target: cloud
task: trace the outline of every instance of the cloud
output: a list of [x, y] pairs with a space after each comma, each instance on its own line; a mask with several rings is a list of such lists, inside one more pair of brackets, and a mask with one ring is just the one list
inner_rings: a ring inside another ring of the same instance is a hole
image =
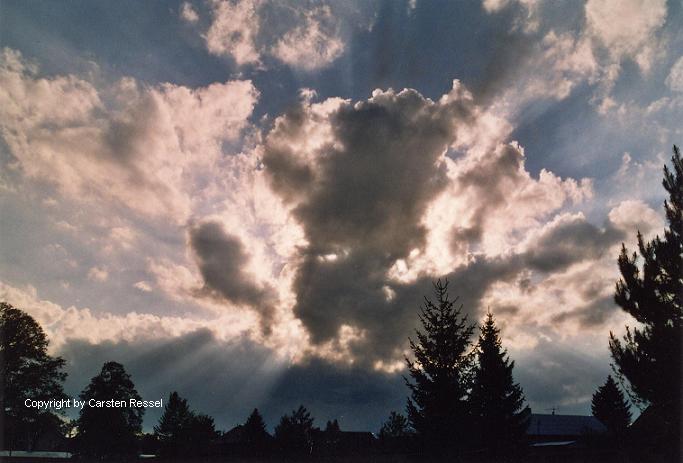
[[108, 280], [109, 274], [106, 268], [100, 267], [91, 267], [88, 272], [88, 279], [95, 281], [102, 282]]
[[222, 143], [237, 139], [247, 124], [258, 95], [250, 81], [230, 81], [196, 89], [170, 84], [144, 88], [131, 78], [124, 78], [109, 87], [98, 89], [92, 84], [75, 76], [39, 77], [37, 67], [25, 61], [19, 52], [4, 48], [0, 65], [0, 134], [25, 176], [55, 185], [63, 195], [78, 200], [97, 200], [153, 217], [168, 217], [180, 223], [187, 219], [194, 201], [201, 199], [208, 191], [206, 180], [227, 162], [222, 155]]
[[482, 5], [485, 11], [489, 13], [497, 13], [513, 5], [518, 6], [521, 11], [515, 27], [519, 27], [526, 32], [534, 32], [538, 29], [540, 24], [539, 11], [542, 5], [542, 0], [483, 0]]
[[470, 121], [474, 107], [469, 94], [456, 83], [452, 91], [435, 104], [413, 90], [376, 92], [368, 101], [354, 104], [338, 101], [303, 106], [279, 118], [267, 138], [263, 159], [272, 187], [292, 206], [292, 212], [302, 225], [309, 245], [301, 254], [301, 261], [295, 282], [297, 301], [294, 312], [310, 330], [316, 343], [328, 340], [336, 335], [342, 322], [368, 329], [370, 324], [376, 324], [371, 307], [376, 303], [383, 305], [383, 275], [396, 258], [406, 257], [412, 249], [423, 246], [426, 232], [420, 220], [427, 205], [448, 183], [442, 155], [455, 139], [457, 125]]
[[244, 267], [249, 258], [242, 243], [237, 238], [226, 233], [221, 224], [217, 222], [204, 222], [194, 226], [189, 233], [190, 246], [195, 254], [200, 272], [204, 282], [203, 291], [239, 305], [245, 304], [259, 311], [264, 319], [263, 326], [267, 327], [271, 321], [272, 311], [272, 302], [268, 300], [273, 297], [271, 289], [258, 287], [249, 275], [244, 271]]
[[[635, 62], [643, 74], [649, 74], [656, 63], [666, 55], [667, 40], [660, 36], [666, 21], [667, 9], [665, 0], [650, 2], [642, 0], [590, 0], [585, 3], [582, 16], [577, 15], [575, 9], [564, 3], [542, 2], [534, 0], [484, 0], [483, 9], [490, 14], [506, 14], [512, 18], [505, 54], [499, 61], [508, 64], [493, 80], [502, 93], [493, 103], [501, 110], [513, 117], [531, 103], [548, 98], [563, 100], [582, 84], [588, 84], [594, 88], [592, 102], [602, 115], [618, 106], [612, 93], [626, 60]], [[519, 30], [526, 36], [520, 37]]]
[[181, 6], [180, 15], [183, 20], [191, 23], [195, 23], [199, 20], [199, 16], [192, 4], [188, 2], [184, 2]]
[[683, 55], [675, 62], [670, 71], [667, 77], [666, 82], [667, 86], [672, 90], [678, 92], [683, 92]]
[[254, 0], [240, 0], [233, 2], [229, 1], [213, 0], [211, 4], [213, 21], [204, 38], [209, 52], [218, 55], [227, 55], [232, 56], [238, 66], [259, 63], [260, 59], [260, 52], [257, 48], [255, 41], [260, 28], [260, 22], [257, 14], [257, 10], [261, 2]]
[[589, 0], [585, 6], [587, 29], [608, 52], [617, 59], [625, 57], [635, 60], [643, 71], [648, 71], [652, 64], [653, 56], [656, 52], [656, 34], [665, 22], [667, 11], [666, 0]]
[[134, 286], [137, 289], [144, 292], [149, 292], [153, 291], [151, 285], [147, 282], [142, 280], [135, 283]]
[[624, 232], [617, 229], [608, 222], [607, 226], [602, 230], [586, 221], [582, 214], [574, 215], [560, 215], [540, 229], [537, 233], [529, 237], [528, 246], [525, 256], [528, 266], [541, 271], [547, 272], [567, 268], [570, 264], [584, 260], [599, 260], [605, 252], [609, 251], [611, 246], [621, 241], [625, 236]]
[[664, 228], [664, 223], [662, 215], [640, 200], [626, 200], [621, 202], [611, 209], [608, 215], [609, 221], [632, 238], [633, 238], [638, 230], [648, 240], [653, 234], [660, 233]]
[[200, 319], [177, 316], [162, 316], [132, 311], [122, 314], [92, 311], [88, 308], [79, 308], [72, 306], [65, 308], [55, 303], [40, 298], [34, 287], [16, 288], [0, 280], [0, 300], [7, 302], [31, 315], [44, 329], [50, 341], [50, 351], [57, 352], [67, 343], [74, 340], [79, 340], [93, 344], [101, 344], [107, 342], [138, 342], [176, 337], [200, 329], [211, 329], [219, 339], [228, 339], [248, 333], [250, 322], [237, 314], [224, 313], [214, 319]]
[[257, 0], [212, 0], [210, 4], [212, 13], [212, 23], [204, 36], [208, 51], [215, 55], [233, 57], [237, 66], [254, 65], [262, 65], [264, 57], [272, 58], [297, 70], [309, 72], [325, 68], [341, 56], [345, 49], [345, 43], [341, 29], [341, 18], [357, 15], [352, 5], [345, 6], [340, 4], [321, 2], [315, 2], [308, 6], [297, 2], [277, 2]]
[[325, 67], [338, 58], [344, 52], [344, 44], [338, 33], [339, 26], [333, 17], [329, 6], [325, 5], [303, 13], [303, 23], [285, 34], [274, 46], [272, 51], [272, 55], [287, 65], [307, 71], [312, 71]]
[[[548, 215], [570, 203], [578, 204], [593, 194], [590, 180], [561, 179], [545, 169], [536, 180], [525, 170], [523, 149], [517, 144], [497, 144], [486, 137], [474, 137], [489, 116], [475, 104], [470, 94], [456, 81], [452, 90], [435, 102], [412, 90], [376, 90], [368, 101], [353, 102], [332, 99], [317, 103], [307, 102], [278, 118], [264, 141], [263, 162], [273, 190], [281, 196], [303, 229], [306, 244], [299, 248], [292, 288], [297, 297], [293, 310], [322, 354], [339, 343], [346, 328], [357, 334], [345, 344], [352, 358], [374, 365], [401, 357], [422, 296], [431, 294], [431, 281], [444, 276], [451, 281], [454, 294], [461, 294], [466, 312], [477, 318], [483, 298], [497, 281], [513, 281], [528, 268], [543, 273], [560, 271], [591, 257], [591, 253], [613, 238], [612, 230], [603, 231], [587, 223], [581, 216], [572, 227], [558, 218], [555, 229], [542, 229]], [[536, 236], [546, 245], [535, 255], [519, 239], [523, 232]], [[594, 244], [586, 251], [572, 233], [580, 230], [582, 239]], [[448, 155], [455, 146], [461, 147], [464, 155]]]

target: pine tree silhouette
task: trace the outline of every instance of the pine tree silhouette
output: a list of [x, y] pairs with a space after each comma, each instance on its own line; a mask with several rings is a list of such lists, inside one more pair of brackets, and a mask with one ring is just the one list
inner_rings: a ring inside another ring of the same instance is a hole
[[245, 444], [251, 447], [258, 447], [264, 445], [266, 441], [271, 437], [266, 430], [266, 425], [262, 417], [257, 408], [255, 408], [250, 415], [242, 427], [242, 439]]
[[492, 314], [488, 313], [485, 322], [480, 328], [480, 333], [477, 349], [477, 362], [471, 396], [472, 411], [476, 423], [478, 434], [482, 437], [481, 444], [491, 455], [508, 455], [524, 449], [526, 431], [528, 427], [531, 412], [529, 408], [524, 406], [524, 397], [522, 389], [513, 379], [514, 362], [509, 359], [507, 352], [502, 346], [499, 329], [497, 328]]
[[448, 282], [439, 280], [434, 284], [436, 303], [426, 298], [419, 317], [424, 331], [416, 330], [417, 342], [409, 339], [415, 360], [405, 359], [412, 382], [406, 378], [406, 382], [411, 391], [411, 396], [407, 404], [407, 412], [410, 423], [424, 443], [424, 449], [426, 453], [445, 455], [456, 453], [470, 445], [472, 431], [470, 409], [467, 399], [468, 390], [471, 383], [471, 373], [473, 362], [470, 341], [475, 326], [467, 323], [466, 316], [461, 317], [462, 306], [456, 307], [457, 297], [454, 301], [449, 299]]
[[611, 375], [608, 375], [605, 384], [597, 389], [592, 398], [592, 414], [605, 425], [610, 432], [614, 435], [622, 435], [630, 423], [631, 419], [631, 413], [629, 409], [629, 405], [621, 391]]
[[630, 256], [624, 244], [618, 262], [621, 278], [616, 284], [615, 301], [620, 307], [635, 318], [641, 326], [637, 328], [628, 327], [625, 336], [620, 340], [610, 333], [609, 347], [614, 361], [613, 368], [634, 403], [642, 408], [651, 404], [648, 416], [657, 416], [656, 422], [661, 423], [662, 429], [661, 442], [651, 444], [656, 447], [680, 450], [681, 414], [683, 327], [683, 162], [678, 148], [674, 145], [672, 158], [673, 172], [665, 165], [663, 185], [670, 197], [664, 204], [668, 226], [662, 239], [658, 236], [647, 243], [638, 232], [638, 248], [640, 259], [635, 252]]

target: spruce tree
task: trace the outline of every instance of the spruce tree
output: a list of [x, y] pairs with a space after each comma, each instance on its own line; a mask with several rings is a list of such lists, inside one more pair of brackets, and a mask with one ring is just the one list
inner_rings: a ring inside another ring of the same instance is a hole
[[264, 444], [265, 441], [270, 437], [266, 429], [266, 425], [262, 417], [257, 408], [255, 408], [250, 415], [245, 423], [242, 427], [242, 439], [245, 444], [251, 447], [256, 447]]
[[[647, 243], [638, 232], [638, 249], [640, 257], [634, 252], [630, 256], [624, 244], [618, 262], [621, 277], [616, 285], [615, 302], [641, 325], [636, 328], [627, 327], [625, 336], [620, 340], [610, 332], [609, 345], [617, 376], [628, 384], [627, 391], [635, 403], [642, 407], [651, 403], [658, 410], [681, 410], [681, 387], [683, 308], [683, 164], [678, 147], [674, 146], [672, 159], [673, 171], [664, 165], [663, 185], [670, 197], [664, 203], [665, 213], [668, 226], [662, 239], [658, 236]], [[666, 425], [675, 433], [680, 433], [680, 413], [671, 413], [671, 421]]]
[[461, 316], [462, 305], [455, 307], [457, 299], [449, 300], [447, 281], [438, 280], [434, 285], [435, 293], [435, 303], [426, 297], [419, 316], [423, 330], [416, 330], [417, 341], [409, 340], [415, 360], [405, 359], [412, 382], [406, 378], [406, 382], [411, 392], [407, 405], [408, 420], [423, 442], [427, 453], [436, 454], [451, 454], [467, 447], [470, 442], [471, 420], [469, 405], [467, 401], [468, 390], [471, 383], [471, 372], [473, 361], [470, 341], [475, 327], [467, 323], [467, 316]]
[[193, 413], [191, 412], [186, 399], [181, 398], [178, 393], [174, 391], [170, 395], [158, 424], [154, 429], [155, 434], [160, 444], [162, 456], [178, 456], [188, 444], [189, 435], [188, 430], [194, 417]]
[[638, 231], [638, 249], [640, 257], [634, 252], [630, 256], [624, 244], [618, 261], [621, 278], [616, 284], [615, 301], [621, 308], [635, 318], [639, 325], [635, 328], [626, 327], [626, 334], [620, 340], [610, 332], [609, 348], [614, 361], [613, 368], [633, 402], [642, 409], [649, 405], [639, 420], [630, 441], [638, 442], [633, 451], [642, 451], [644, 457], [651, 458], [656, 454], [659, 460], [681, 461], [681, 412], [683, 328], [683, 164], [678, 147], [673, 146], [672, 171], [665, 165], [663, 185], [669, 196], [664, 205], [667, 224], [663, 238], [657, 236], [647, 243]]
[[592, 398], [592, 414], [605, 425], [608, 431], [614, 435], [622, 435], [630, 423], [631, 415], [628, 404], [622, 392], [610, 374], [608, 376], [605, 384], [597, 389]]
[[175, 391], [170, 394], [168, 402], [160, 419], [158, 425], [154, 427], [155, 435], [160, 444], [162, 456], [169, 457], [207, 455], [209, 451], [213, 440], [216, 436], [213, 418], [203, 414], [197, 414], [191, 410], [186, 399], [181, 398]]
[[480, 445], [493, 455], [506, 455], [522, 449], [530, 417], [530, 409], [524, 406], [524, 397], [522, 389], [513, 379], [514, 362], [509, 359], [507, 352], [502, 346], [499, 329], [497, 328], [492, 314], [488, 313], [485, 322], [480, 328], [480, 335], [476, 350], [477, 360], [471, 397], [472, 410], [478, 434], [481, 438]]

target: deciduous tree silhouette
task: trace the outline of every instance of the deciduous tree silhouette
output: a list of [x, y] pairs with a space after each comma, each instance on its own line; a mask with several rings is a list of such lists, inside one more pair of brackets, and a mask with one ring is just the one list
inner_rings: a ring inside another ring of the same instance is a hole
[[302, 404], [297, 410], [293, 411], [291, 415], [284, 414], [275, 429], [275, 438], [278, 446], [284, 455], [304, 457], [312, 455], [313, 450], [314, 436], [319, 429], [313, 427], [314, 420]]
[[2, 384], [0, 388], [0, 421], [2, 429], [4, 446], [7, 450], [17, 449], [32, 450], [41, 434], [49, 429], [60, 430], [61, 420], [54, 414], [54, 410], [42, 410], [26, 407], [24, 403], [26, 399], [37, 400], [65, 399], [62, 384], [67, 374], [62, 371], [65, 361], [60, 357], [53, 357], [47, 354], [48, 340], [41, 326], [28, 314], [5, 302], [0, 302], [0, 368], [2, 372]]
[[611, 375], [608, 375], [607, 379], [604, 385], [599, 387], [592, 397], [592, 415], [602, 422], [613, 435], [620, 436], [624, 433], [631, 421], [631, 413], [629, 409], [629, 405], [621, 391]]
[[502, 346], [499, 329], [497, 328], [492, 314], [488, 313], [485, 322], [480, 328], [480, 335], [476, 350], [477, 356], [473, 386], [470, 397], [477, 432], [481, 438], [480, 443], [491, 455], [509, 455], [523, 449], [531, 412], [529, 408], [524, 406], [524, 397], [522, 389], [513, 379], [514, 362], [509, 359], [507, 352]]
[[683, 306], [683, 162], [678, 148], [674, 145], [672, 160], [673, 171], [665, 165], [663, 185], [670, 197], [664, 204], [668, 226], [662, 239], [658, 236], [647, 243], [638, 232], [638, 248], [640, 259], [635, 252], [630, 256], [624, 244], [618, 262], [621, 278], [616, 284], [615, 301], [620, 307], [635, 318], [642, 325], [636, 329], [628, 327], [625, 336], [620, 340], [610, 332], [609, 346], [614, 363], [614, 369], [619, 378], [626, 381], [631, 399], [640, 406], [651, 404], [655, 413], [659, 416], [667, 435], [667, 447], [679, 447], [681, 431], [680, 423], [681, 397]]
[[468, 446], [470, 442], [471, 422], [470, 408], [467, 400], [468, 390], [471, 384], [471, 377], [473, 362], [473, 354], [470, 343], [474, 326], [467, 323], [466, 315], [461, 317], [462, 306], [454, 306], [458, 299], [450, 300], [448, 293], [448, 282], [439, 280], [434, 285], [436, 302], [426, 298], [419, 315], [423, 330], [416, 330], [417, 342], [410, 339], [410, 346], [413, 352], [414, 360], [405, 358], [412, 382], [406, 378], [406, 382], [411, 391], [411, 396], [408, 400], [407, 409], [409, 422], [424, 442], [426, 452], [434, 454], [450, 454]]
[[[131, 457], [137, 455], [137, 434], [141, 432], [144, 408], [135, 406], [130, 408], [130, 399], [141, 400], [129, 375], [121, 364], [114, 362], [108, 362], [103, 365], [100, 373], [91, 379], [90, 384], [80, 393], [80, 398], [86, 401], [86, 405], [82, 409], [77, 422], [76, 453], [82, 456], [102, 458], [116, 458]], [[126, 407], [88, 406], [89, 399], [97, 401], [119, 400], [126, 402]]]

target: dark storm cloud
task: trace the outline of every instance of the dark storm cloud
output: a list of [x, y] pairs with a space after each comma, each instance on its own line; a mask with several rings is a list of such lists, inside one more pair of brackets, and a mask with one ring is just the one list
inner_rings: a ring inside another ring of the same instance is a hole
[[600, 257], [614, 244], [619, 242], [625, 238], [624, 232], [616, 228], [608, 221], [603, 230], [580, 217], [573, 217], [569, 220], [556, 224], [543, 233], [526, 254], [526, 262], [529, 267], [544, 272], [551, 272], [563, 269], [576, 262], [588, 259], [596, 259]]
[[[438, 277], [449, 278], [453, 294], [460, 294], [464, 310], [473, 322], [478, 322], [481, 299], [494, 282], [513, 281], [526, 268], [544, 273], [563, 269], [574, 263], [598, 256], [622, 235], [610, 225], [601, 230], [580, 218], [562, 221], [547, 229], [529, 251], [497, 257], [473, 255], [469, 263], [445, 275], [424, 275], [411, 283], [397, 283], [389, 279], [388, 272], [398, 259], [406, 258], [413, 249], [423, 249], [427, 237], [422, 218], [427, 206], [449, 183], [442, 157], [448, 147], [455, 141], [457, 130], [472, 123], [475, 111], [472, 100], [457, 88], [436, 103], [413, 90], [377, 92], [367, 101], [344, 103], [326, 115], [305, 104], [280, 117], [266, 139], [263, 161], [272, 187], [292, 207], [293, 213], [304, 229], [308, 245], [301, 248], [293, 287], [297, 296], [294, 314], [303, 322], [315, 345], [337, 339], [342, 325], [352, 326], [362, 331], [362, 338], [353, 341], [349, 348], [359, 361], [370, 364], [379, 359], [395, 358], [418, 321], [416, 315], [423, 296], [432, 294], [431, 282]], [[510, 193], [529, 180], [523, 164], [523, 156], [518, 148], [509, 145], [498, 147], [457, 179], [459, 191], [474, 198], [470, 226], [454, 231], [453, 246], [480, 241], [486, 221], [497, 209], [509, 203]], [[331, 134], [323, 143], [319, 132]]]
[[[447, 184], [448, 180], [441, 156], [456, 137], [456, 129], [472, 121], [474, 108], [471, 100], [457, 87], [436, 104], [413, 90], [378, 92], [369, 100], [353, 104], [344, 103], [323, 121], [309, 107], [302, 107], [281, 117], [268, 137], [263, 159], [273, 189], [294, 206], [293, 213], [304, 228], [309, 245], [301, 251], [301, 259], [294, 283], [297, 299], [294, 312], [303, 322], [316, 343], [334, 339], [343, 323], [367, 330], [367, 342], [374, 345], [374, 338], [381, 332], [404, 333], [407, 320], [413, 321], [414, 302], [406, 306], [387, 299], [384, 287], [388, 282], [386, 274], [395, 261], [424, 246], [426, 230], [421, 221], [427, 205]], [[327, 124], [334, 139], [315, 152], [305, 152], [309, 124]], [[314, 165], [304, 160], [314, 158]], [[416, 293], [414, 301], [422, 300]]]
[[236, 304], [245, 304], [257, 310], [264, 318], [264, 326], [272, 314], [272, 307], [270, 299], [270, 290], [259, 287], [243, 269], [248, 261], [249, 257], [240, 240], [236, 237], [226, 233], [221, 223], [209, 221], [198, 224], [189, 230], [190, 245], [196, 257], [197, 263], [204, 282], [204, 286], [201, 291], [207, 294], [227, 300]]
[[473, 108], [471, 100], [463, 98], [455, 91], [450, 101], [434, 103], [413, 90], [405, 90], [397, 94], [391, 91], [377, 95], [370, 100], [353, 104], [344, 104], [324, 122], [330, 124], [335, 143], [324, 146], [316, 155], [318, 164], [315, 169], [296, 157], [296, 152], [306, 135], [301, 126], [313, 118], [304, 108], [291, 112], [279, 120], [267, 143], [263, 159], [274, 189], [287, 200], [292, 200], [295, 194], [306, 196], [296, 206], [294, 213], [304, 226], [307, 236], [316, 252], [334, 252], [346, 246], [381, 250], [388, 258], [404, 256], [412, 249], [423, 244], [425, 231], [420, 222], [425, 207], [446, 185], [447, 180], [444, 165], [438, 160], [450, 143], [454, 141], [456, 127], [471, 120]]
[[[132, 378], [140, 395], [147, 400], [165, 398], [174, 390], [187, 399], [192, 409], [214, 416], [218, 429], [226, 430], [244, 421], [254, 407], [258, 407], [272, 431], [280, 417], [303, 403], [312, 413], [318, 426], [324, 426], [326, 420], [338, 418], [343, 430], [376, 430], [391, 410], [401, 410], [405, 403], [406, 392], [401, 375], [387, 375], [358, 368], [346, 368], [319, 361], [287, 367], [272, 351], [245, 338], [223, 341], [218, 340], [207, 330], [199, 330], [177, 338], [162, 340], [140, 340], [132, 342], [107, 342], [95, 345], [82, 341], [70, 341], [59, 352], [67, 361], [68, 376], [65, 391], [75, 397], [99, 371], [104, 362], [114, 360], [122, 363]], [[157, 409], [147, 409], [144, 426], [148, 432], [157, 422], [162, 412]]]
[[569, 320], [577, 320], [582, 327], [589, 328], [602, 325], [607, 321], [609, 317], [617, 311], [618, 307], [614, 301], [614, 296], [611, 294], [594, 298], [587, 304], [571, 311], [565, 311], [553, 317], [553, 322], [558, 323], [563, 323]]
[[504, 145], [484, 159], [474, 168], [462, 173], [458, 178], [459, 194], [469, 190], [473, 191], [476, 201], [472, 201], [471, 207], [473, 211], [471, 220], [472, 224], [468, 227], [461, 227], [454, 230], [451, 243], [452, 249], [456, 252], [460, 249], [463, 243], [476, 243], [480, 241], [483, 233], [487, 217], [498, 207], [508, 201], [510, 193], [525, 180], [523, 166], [523, 155], [518, 148], [510, 145]]

